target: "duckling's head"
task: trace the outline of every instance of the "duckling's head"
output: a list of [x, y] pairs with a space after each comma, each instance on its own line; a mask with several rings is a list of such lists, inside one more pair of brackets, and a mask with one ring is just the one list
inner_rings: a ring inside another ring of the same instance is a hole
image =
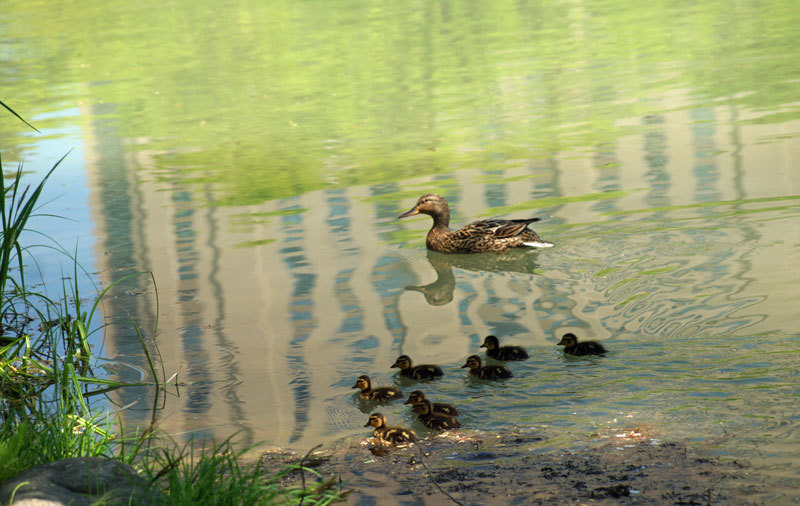
[[576, 345], [578, 341], [577, 342], [577, 338], [573, 333], [568, 333], [563, 336], [561, 340], [557, 345], [562, 345], [566, 347], [571, 347]]
[[392, 368], [398, 367], [402, 370], [410, 368], [412, 363], [410, 357], [406, 355], [402, 355], [397, 358], [395, 362], [391, 367]]
[[493, 335], [488, 335], [490, 336], [486, 336], [484, 342], [480, 347], [489, 350], [497, 349], [499, 346], [499, 341], [497, 337]]
[[461, 368], [465, 368], [469, 367], [471, 369], [476, 369], [481, 367], [481, 361], [480, 357], [476, 355], [473, 355], [468, 357], [465, 364], [461, 366]]
[[357, 388], [363, 391], [371, 389], [371, 380], [369, 376], [365, 375], [362, 375], [357, 378], [356, 384], [352, 387], [353, 389]]
[[407, 400], [404, 404], [411, 404], [416, 405], [420, 403], [425, 400], [425, 396], [423, 392], [419, 390], [417, 390], [410, 393]]
[[432, 410], [432, 406], [430, 401], [424, 398], [420, 403], [413, 406], [413, 411], [417, 414], [426, 415], [430, 414]]
[[421, 213], [433, 216], [445, 215], [449, 218], [449, 207], [445, 199], [441, 196], [437, 194], [427, 194], [420, 197], [414, 207], [408, 211], [400, 215], [398, 218], [403, 218]]
[[386, 417], [381, 413], [375, 412], [370, 415], [368, 421], [364, 426], [365, 427], [372, 426], [378, 428], [385, 426], [386, 422]]

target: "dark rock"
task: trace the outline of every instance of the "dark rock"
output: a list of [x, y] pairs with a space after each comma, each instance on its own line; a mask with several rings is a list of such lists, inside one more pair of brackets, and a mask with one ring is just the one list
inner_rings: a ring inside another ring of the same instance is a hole
[[85, 457], [68, 459], [49, 463], [25, 471], [0, 486], [0, 504], [9, 504], [13, 495], [15, 506], [22, 506], [68, 504], [72, 506], [90, 505], [102, 498], [105, 504], [152, 503], [156, 497], [156, 493], [148, 489], [146, 481], [138, 475], [132, 467], [118, 461], [106, 459]]
[[613, 486], [595, 488], [591, 493], [591, 498], [603, 498], [608, 497], [617, 498], [626, 497], [630, 495], [630, 486], [623, 484], [618, 485], [611, 485]]

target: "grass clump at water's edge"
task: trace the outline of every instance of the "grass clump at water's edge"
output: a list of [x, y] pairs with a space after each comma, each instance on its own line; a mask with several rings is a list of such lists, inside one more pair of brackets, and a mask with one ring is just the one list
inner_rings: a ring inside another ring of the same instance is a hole
[[[260, 463], [243, 463], [243, 451], [230, 438], [209, 448], [192, 441], [181, 446], [151, 427], [132, 436], [125, 434], [120, 411], [110, 412], [106, 403], [93, 404], [111, 391], [122, 388], [154, 387], [161, 393], [171, 380], [160, 381], [142, 334], [136, 329], [153, 378], [151, 382], [128, 383], [101, 378], [93, 371], [100, 358], [93, 355], [89, 337], [104, 328], [91, 323], [105, 294], [125, 277], [103, 290], [88, 311], [83, 309], [77, 285], [78, 261], [72, 258], [75, 269], [73, 283], [63, 286], [64, 296], [59, 302], [27, 287], [25, 280], [25, 259], [36, 261], [19, 240], [35, 210], [46, 181], [62, 161], [62, 157], [35, 188], [22, 187], [20, 165], [11, 184], [0, 178], [0, 217], [2, 224], [0, 245], [0, 484], [31, 467], [71, 457], [105, 457], [131, 464], [157, 493], [148, 500], [172, 504], [255, 504], [292, 503], [327, 504], [343, 499], [347, 493], [335, 479], [326, 480], [301, 464], [288, 467], [278, 474], [265, 476], [260, 472]], [[284, 475], [297, 471], [303, 473], [303, 487], [286, 488], [280, 483]], [[305, 484], [306, 473], [313, 483]], [[1, 101], [1, 106], [16, 114]]]

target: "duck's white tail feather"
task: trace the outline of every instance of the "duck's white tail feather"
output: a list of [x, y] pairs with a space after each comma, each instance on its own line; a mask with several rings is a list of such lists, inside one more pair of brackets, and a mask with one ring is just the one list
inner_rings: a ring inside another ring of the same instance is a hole
[[529, 247], [542, 248], [549, 248], [554, 246], [554, 243], [552, 243], [544, 241], [531, 241], [527, 242], [523, 242], [524, 245]]

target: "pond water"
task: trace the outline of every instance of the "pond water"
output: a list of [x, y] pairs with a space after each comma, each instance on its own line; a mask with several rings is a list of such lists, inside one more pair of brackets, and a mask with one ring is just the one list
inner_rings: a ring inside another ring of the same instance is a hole
[[[128, 389], [113, 395], [131, 425], [156, 422], [177, 438], [238, 435], [245, 442], [298, 448], [363, 436], [368, 412], [350, 388], [359, 374], [412, 391], [389, 367], [399, 354], [444, 367], [444, 379], [421, 387], [433, 398], [463, 407], [462, 424], [470, 430], [547, 430], [560, 435], [547, 443], [569, 445], [594, 433], [637, 427], [656, 438], [713, 442], [720, 455], [753, 463], [754, 482], [770, 484], [768, 499], [798, 499], [800, 311], [800, 74], [795, 47], [800, 14], [792, 1], [758, 2], [503, 1], [364, 3], [248, 1], [236, 2], [84, 2], [78, 7], [40, 1], [9, 1], [0, 16], [3, 100], [43, 131], [37, 135], [7, 114], [0, 125], [4, 171], [23, 161], [31, 182], [72, 148], [48, 189], [46, 211], [73, 221], [43, 219], [33, 224], [76, 255], [101, 288], [134, 271], [153, 272], [118, 284], [106, 300], [102, 354], [147, 372], [131, 316], [183, 386], [156, 400], [154, 392]], [[424, 250], [430, 217], [395, 219], [426, 192], [442, 193], [450, 202], [454, 226], [490, 216], [542, 218], [534, 229], [557, 247], [539, 252], [446, 256]], [[510, 365], [516, 378], [497, 384], [469, 381], [460, 367], [488, 333], [527, 348], [532, 359]], [[603, 342], [611, 352], [604, 358], [565, 358], [555, 345], [566, 331]], [[51, 284], [72, 267], [44, 249], [41, 276]], [[412, 423], [409, 411], [394, 404], [381, 408], [392, 421]]]

